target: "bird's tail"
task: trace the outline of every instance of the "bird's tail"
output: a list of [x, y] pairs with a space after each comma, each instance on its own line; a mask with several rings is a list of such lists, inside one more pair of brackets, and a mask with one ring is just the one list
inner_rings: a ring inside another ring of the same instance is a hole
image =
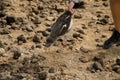
[[46, 40], [46, 47], [50, 47], [52, 43], [57, 39], [51, 36], [49, 36]]

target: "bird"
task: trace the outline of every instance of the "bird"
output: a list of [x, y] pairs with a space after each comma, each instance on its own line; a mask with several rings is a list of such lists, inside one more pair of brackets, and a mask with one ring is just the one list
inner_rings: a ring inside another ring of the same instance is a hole
[[47, 39], [46, 42], [46, 46], [50, 46], [53, 42], [54, 44], [54, 42], [58, 37], [63, 35], [69, 31], [71, 29], [72, 25], [72, 19], [71, 21], [72, 17], [72, 13], [69, 11], [65, 11], [64, 13], [59, 16], [55, 22], [56, 23], [52, 23], [54, 24], [52, 25], [50, 34]]

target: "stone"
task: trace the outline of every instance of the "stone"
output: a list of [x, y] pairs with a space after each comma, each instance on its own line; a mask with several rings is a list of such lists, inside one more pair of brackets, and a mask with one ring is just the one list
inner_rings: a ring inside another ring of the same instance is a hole
[[33, 30], [32, 26], [28, 26], [30, 25], [26, 26], [26, 30], [29, 32], [32, 32]]
[[75, 20], [76, 19], [78, 19], [82, 18], [82, 15], [81, 14], [78, 14], [74, 15]]
[[55, 5], [55, 9], [58, 13], [63, 12], [64, 12], [64, 9], [60, 7], [57, 5]]
[[108, 7], [109, 6], [108, 2], [103, 2], [103, 6]]
[[5, 6], [0, 4], [0, 9], [1, 11], [5, 9]]
[[42, 31], [42, 35], [46, 37], [48, 36], [48, 33], [46, 31]]
[[109, 15], [105, 15], [105, 16], [103, 17], [107, 19], [111, 17]]
[[80, 37], [80, 34], [76, 33], [74, 33], [73, 36], [73, 38], [76, 38]]
[[45, 24], [47, 27], [51, 27], [51, 25], [52, 25], [50, 21], [46, 21]]
[[1, 40], [0, 42], [0, 48], [3, 48], [4, 46], [3, 42]]
[[116, 59], [116, 64], [119, 65], [120, 65], [120, 59]]
[[41, 24], [41, 20], [37, 17], [35, 17], [35, 19], [33, 21], [34, 24]]
[[11, 16], [7, 16], [6, 18], [7, 24], [10, 24], [15, 22], [15, 17]]
[[44, 8], [44, 7], [39, 5], [38, 8], [38, 10], [43, 10]]
[[11, 29], [16, 30], [20, 28], [19, 25], [13, 24], [11, 27]]
[[38, 61], [38, 59], [34, 57], [32, 59], [31, 57], [31, 61], [32, 65], [33, 63], [37, 63]]
[[80, 50], [81, 51], [85, 53], [88, 53], [89, 51], [87, 48], [81, 47]]
[[46, 72], [42, 72], [38, 74], [39, 80], [46, 80], [47, 78], [47, 73]]
[[0, 33], [0, 34], [4, 35], [5, 34], [9, 34], [10, 32], [11, 31], [7, 28], [5, 28], [1, 30]]
[[5, 15], [6, 14], [0, 11], [0, 18], [4, 17]]
[[16, 75], [16, 78], [19, 80], [25, 78], [21, 75]]
[[26, 37], [25, 39], [24, 35], [21, 35], [17, 37], [18, 44], [19, 42], [26, 43]]
[[76, 8], [80, 8], [84, 9], [85, 7], [85, 2], [84, 1], [80, 1], [80, 3], [75, 3], [75, 4], [74, 8], [78, 9]]
[[42, 48], [41, 44], [36, 44], [36, 48]]
[[81, 34], [85, 34], [86, 33], [82, 30], [80, 29], [76, 31]]
[[108, 23], [108, 20], [104, 18], [100, 20], [96, 23], [98, 24], [105, 25]]
[[114, 70], [115, 72], [120, 74], [120, 66], [118, 65], [113, 65], [112, 68], [113, 72]]
[[89, 59], [87, 57], [82, 57], [78, 59], [83, 63], [85, 63], [89, 62]]
[[5, 49], [4, 48], [0, 48], [0, 55], [4, 55], [5, 53]]
[[14, 51], [13, 58], [14, 59], [19, 59], [20, 55], [21, 57], [22, 50], [19, 48], [18, 47], [16, 51]]
[[33, 40], [33, 42], [37, 42], [40, 43], [40, 37], [36, 35], [34, 35]]
[[40, 62], [42, 62], [46, 60], [46, 57], [42, 56], [43, 55], [38, 55], [39, 61]]
[[55, 71], [54, 67], [51, 67], [48, 72], [51, 73], [55, 73]]
[[51, 28], [47, 28], [46, 31], [51, 32]]
[[21, 17], [17, 17], [16, 20], [17, 21], [23, 23], [24, 21], [25, 20]]
[[54, 17], [46, 17], [46, 20], [49, 21], [53, 21], [54, 19]]
[[98, 70], [103, 71], [103, 67], [102, 66], [99, 62], [95, 62], [93, 65], [93, 68], [96, 72]]
[[32, 8], [32, 12], [36, 14], [37, 16], [39, 14], [39, 10], [35, 8]]
[[103, 58], [99, 56], [96, 56], [92, 59], [95, 61], [101, 61]]

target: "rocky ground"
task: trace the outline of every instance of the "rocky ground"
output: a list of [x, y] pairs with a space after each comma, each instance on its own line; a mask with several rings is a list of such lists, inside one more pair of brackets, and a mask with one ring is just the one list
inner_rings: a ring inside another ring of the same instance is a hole
[[67, 33], [67, 44], [63, 45], [62, 43], [64, 36], [59, 37], [53, 44], [53, 45], [49, 47], [45, 47], [45, 43], [46, 39], [50, 33], [52, 24], [53, 24], [59, 15], [63, 13], [66, 8], [66, 1], [62, 0], [1, 0], [0, 3], [0, 80], [120, 80], [120, 48], [117, 44], [106, 50], [102, 48], [104, 41], [108, 39], [112, 33], [114, 27], [113, 22], [110, 11], [109, 0], [84, 0], [84, 2], [81, 2], [81, 6], [77, 9], [73, 17], [72, 18], [74, 23], [70, 32]]

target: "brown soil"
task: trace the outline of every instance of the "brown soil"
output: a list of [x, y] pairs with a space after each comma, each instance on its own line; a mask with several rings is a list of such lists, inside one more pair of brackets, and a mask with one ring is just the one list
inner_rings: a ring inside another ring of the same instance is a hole
[[0, 3], [0, 80], [120, 80], [120, 49], [119, 45], [115, 45], [108, 49], [103, 49], [102, 46], [105, 40], [106, 40], [111, 36], [114, 26], [110, 10], [109, 0], [84, 0], [83, 4], [76, 11], [73, 17], [72, 16], [73, 21], [73, 25], [71, 30], [66, 34], [67, 38], [67, 44], [65, 45], [62, 44], [62, 40], [64, 39], [64, 35], [60, 37], [54, 42], [52, 46], [46, 48], [45, 45], [46, 39], [50, 33], [50, 29], [52, 25], [58, 17], [63, 13], [66, 8], [66, 1], [62, 0], [1, 0]]

